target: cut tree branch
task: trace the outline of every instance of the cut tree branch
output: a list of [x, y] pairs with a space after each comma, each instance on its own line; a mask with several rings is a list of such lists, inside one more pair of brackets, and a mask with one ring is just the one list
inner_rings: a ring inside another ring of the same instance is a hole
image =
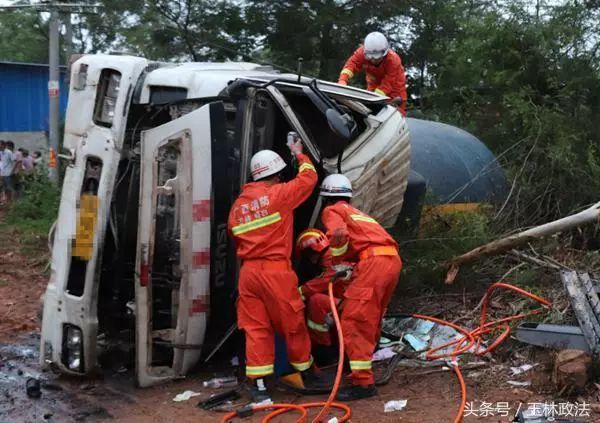
[[449, 260], [444, 265], [448, 270], [445, 282], [449, 284], [453, 283], [461, 265], [476, 261], [482, 257], [502, 253], [512, 249], [520, 245], [525, 244], [535, 239], [542, 238], [589, 223], [596, 221], [600, 216], [600, 202], [580, 212], [545, 224], [531, 228], [522, 232], [505, 237], [476, 248], [464, 254]]

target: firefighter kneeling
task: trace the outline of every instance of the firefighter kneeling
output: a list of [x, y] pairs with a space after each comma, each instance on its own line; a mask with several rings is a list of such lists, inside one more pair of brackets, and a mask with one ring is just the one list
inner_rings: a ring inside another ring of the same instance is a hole
[[346, 401], [370, 397], [376, 394], [372, 364], [372, 357], [380, 335], [381, 321], [398, 281], [402, 265], [397, 244], [391, 236], [371, 217], [351, 206], [352, 189], [350, 181], [342, 174], [333, 174], [325, 178], [321, 186], [320, 195], [326, 199], [321, 218], [329, 240], [333, 264], [347, 261], [355, 263], [352, 281], [344, 293], [344, 303], [341, 321], [345, 349], [348, 357], [351, 370], [352, 386], [340, 389], [337, 400]]
[[322, 271], [319, 276], [308, 281], [299, 288], [302, 299], [307, 303], [307, 324], [315, 358], [319, 364], [329, 364], [329, 360], [335, 358], [337, 360], [337, 350], [332, 347], [333, 343], [332, 338], [336, 331], [332, 315], [328, 292], [328, 285], [335, 274], [342, 271], [346, 272], [345, 276], [336, 280], [333, 287], [333, 293], [339, 310], [345, 290], [350, 282], [352, 263], [333, 265], [329, 242], [325, 234], [318, 229], [310, 228], [299, 234], [296, 243], [296, 257], [306, 259], [313, 264], [317, 264]]

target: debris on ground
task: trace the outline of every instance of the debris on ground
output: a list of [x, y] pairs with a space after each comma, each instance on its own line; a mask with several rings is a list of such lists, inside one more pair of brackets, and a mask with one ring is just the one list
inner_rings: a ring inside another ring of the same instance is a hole
[[531, 386], [533, 382], [529, 381], [518, 381], [508, 380], [507, 383], [512, 386], [520, 387], [524, 387]]
[[407, 400], [393, 400], [385, 403], [384, 407], [384, 411], [385, 413], [397, 411], [400, 411], [405, 408], [407, 404]]
[[398, 353], [391, 347], [385, 347], [387, 348], [380, 349], [376, 351], [373, 355], [372, 360], [373, 362], [385, 360], [393, 357]]
[[501, 253], [508, 251], [518, 246], [547, 236], [586, 224], [592, 223], [596, 221], [600, 215], [600, 202], [578, 213], [528, 229], [524, 231], [501, 238], [488, 243], [447, 261], [444, 265], [448, 270], [445, 282], [448, 284], [452, 284], [456, 278], [461, 265], [473, 262], [483, 257]]
[[[439, 350], [438, 354], [442, 355], [451, 353], [455, 347], [455, 344], [450, 345], [453, 342], [461, 339], [465, 336], [452, 327], [427, 320], [413, 317], [401, 318], [392, 317], [383, 319], [382, 327], [382, 331], [398, 337], [412, 348], [416, 352], [424, 352], [429, 350], [433, 347], [439, 346], [445, 344], [450, 344], [446, 348]], [[474, 352], [476, 348], [474, 345], [468, 352]], [[480, 343], [480, 347], [485, 347], [484, 343]], [[421, 354], [420, 358], [425, 359], [424, 354]]]
[[216, 389], [221, 388], [234, 387], [238, 385], [238, 379], [234, 376], [229, 376], [227, 377], [217, 377], [203, 382], [203, 387], [208, 388]]
[[523, 364], [523, 365], [516, 367], [510, 367], [513, 376], [519, 375], [527, 372], [535, 367], [535, 365], [527, 364]]
[[28, 397], [31, 398], [40, 398], [41, 394], [40, 381], [37, 379], [31, 377], [27, 379], [26, 384], [26, 392]]
[[257, 407], [261, 406], [272, 405], [273, 403], [272, 399], [268, 398], [264, 400], [256, 403], [251, 403], [250, 402], [249, 407]]
[[198, 406], [206, 410], [210, 410], [212, 409], [231, 402], [241, 398], [241, 396], [239, 392], [235, 390], [231, 390], [218, 394], [213, 394], [207, 399], [199, 403]]
[[187, 390], [177, 395], [173, 398], [174, 403], [175, 402], [179, 402], [186, 401], [193, 397], [203, 395], [200, 393], [189, 390]]

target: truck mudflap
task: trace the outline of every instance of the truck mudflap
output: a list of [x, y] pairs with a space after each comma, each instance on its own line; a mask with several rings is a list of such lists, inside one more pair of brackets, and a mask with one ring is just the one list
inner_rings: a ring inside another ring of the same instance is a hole
[[[211, 205], [211, 128], [210, 121], [211, 105], [206, 105], [180, 118], [142, 133], [141, 182], [135, 287], [136, 297], [136, 370], [138, 386], [145, 387], [185, 375], [200, 357], [208, 321], [210, 283]], [[176, 231], [176, 241], [166, 254], [174, 256], [172, 271], [180, 280], [179, 286], [173, 287], [171, 307], [173, 319], [171, 324], [158, 324], [159, 317], [153, 293], [154, 285], [159, 283], [158, 272], [164, 270], [165, 257], [157, 254], [165, 254], [165, 248], [160, 249], [158, 231]], [[156, 342], [165, 331], [170, 333], [167, 345], [173, 349], [171, 366], [156, 365], [154, 354]], [[165, 210], [175, 210], [170, 214], [165, 221]]]

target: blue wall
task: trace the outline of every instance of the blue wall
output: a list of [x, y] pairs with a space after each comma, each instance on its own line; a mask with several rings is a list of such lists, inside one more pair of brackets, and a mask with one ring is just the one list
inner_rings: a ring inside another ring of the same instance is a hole
[[[0, 62], [0, 132], [27, 132], [48, 131], [48, 65]], [[68, 90], [64, 80], [66, 69], [61, 69], [60, 86], [60, 99], [61, 121], [64, 117], [67, 103]]]

